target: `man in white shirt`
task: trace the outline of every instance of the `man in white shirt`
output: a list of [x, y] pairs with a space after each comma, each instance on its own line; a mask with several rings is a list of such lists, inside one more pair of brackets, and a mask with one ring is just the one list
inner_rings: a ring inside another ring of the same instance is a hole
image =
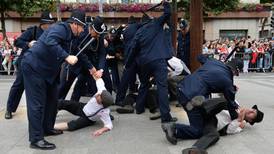
[[108, 107], [114, 103], [114, 100], [110, 93], [106, 90], [104, 82], [101, 78], [97, 79], [96, 80], [96, 85], [98, 90], [96, 94], [86, 103], [64, 100], [58, 103], [58, 109], [61, 110], [66, 110], [72, 114], [80, 116], [78, 119], [63, 123], [55, 124], [55, 128], [61, 130], [65, 130], [72, 131], [86, 127], [92, 125], [96, 122], [96, 121], [101, 120], [105, 126], [100, 129], [96, 130], [93, 134], [95, 136], [99, 136], [105, 132], [111, 130], [113, 127], [112, 122], [110, 116], [110, 109], [106, 107]]

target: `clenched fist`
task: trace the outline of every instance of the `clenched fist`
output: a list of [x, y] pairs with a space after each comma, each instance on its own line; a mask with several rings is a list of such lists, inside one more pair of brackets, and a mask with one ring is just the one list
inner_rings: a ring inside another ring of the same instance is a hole
[[73, 64], [77, 63], [78, 59], [76, 56], [70, 55], [65, 59], [70, 65], [75, 65]]

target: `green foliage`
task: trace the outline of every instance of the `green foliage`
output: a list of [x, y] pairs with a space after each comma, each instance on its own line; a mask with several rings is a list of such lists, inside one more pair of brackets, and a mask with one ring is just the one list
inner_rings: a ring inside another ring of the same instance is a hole
[[0, 5], [0, 12], [14, 11], [18, 12], [21, 16], [25, 17], [26, 16], [30, 16], [39, 11], [46, 10], [53, 10], [56, 8], [55, 5], [56, 1], [54, 0], [0, 0], [1, 4]]
[[[205, 15], [205, 12], [211, 12], [215, 14], [218, 14], [223, 12], [226, 11], [232, 10], [237, 7], [238, 3], [239, 5], [239, 0], [203, 0], [203, 10]], [[186, 14], [186, 18], [188, 18], [189, 12], [190, 0], [180, 0], [178, 3], [178, 9], [185, 10]]]
[[260, 0], [260, 3], [272, 3], [274, 1], [272, 0]]

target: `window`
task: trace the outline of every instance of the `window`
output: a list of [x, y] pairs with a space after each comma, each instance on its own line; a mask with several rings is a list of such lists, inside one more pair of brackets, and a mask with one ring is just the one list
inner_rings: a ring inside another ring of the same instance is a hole
[[231, 39], [240, 38], [247, 37], [247, 34], [248, 30], [220, 30], [220, 34], [219, 34], [221, 39], [224, 39], [229, 38], [231, 41]]

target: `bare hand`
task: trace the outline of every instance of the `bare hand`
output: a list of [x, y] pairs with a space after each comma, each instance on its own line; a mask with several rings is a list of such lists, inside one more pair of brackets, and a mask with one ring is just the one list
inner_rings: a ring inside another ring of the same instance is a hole
[[78, 58], [76, 56], [70, 55], [65, 59], [69, 64], [74, 65], [76, 62], [77, 64]]
[[93, 69], [89, 69], [90, 75], [94, 75], [96, 72], [97, 71], [95, 67], [91, 68]]
[[103, 74], [104, 73], [100, 70], [99, 70], [97, 71], [96, 71], [94, 75], [96, 79], [97, 78], [101, 78]]
[[96, 137], [101, 135], [105, 132], [101, 129], [98, 130], [97, 129], [94, 133], [93, 131], [93, 136], [97, 136]]

